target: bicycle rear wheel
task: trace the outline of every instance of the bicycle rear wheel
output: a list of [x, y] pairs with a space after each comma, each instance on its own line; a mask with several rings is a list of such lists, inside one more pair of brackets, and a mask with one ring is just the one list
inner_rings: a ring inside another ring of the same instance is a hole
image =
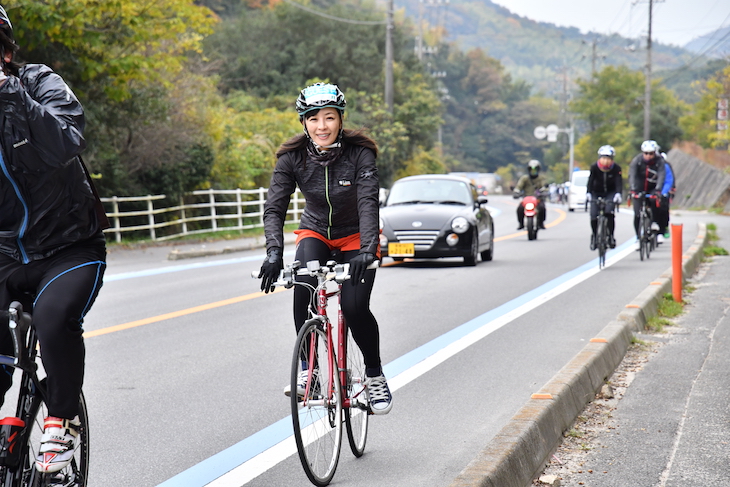
[[[319, 321], [311, 319], [303, 325], [298, 335], [292, 361], [291, 376], [291, 390], [297, 392], [291, 394], [291, 403], [294, 434], [300, 460], [304, 470], [311, 482], [319, 486], [326, 486], [335, 474], [341, 448], [343, 415], [342, 402], [342, 392], [334, 352], [330, 355], [328, 349], [328, 337]], [[299, 373], [306, 369], [309, 373], [303, 388], [298, 383]]]
[[351, 333], [347, 329], [347, 381], [345, 385], [346, 397], [350, 399], [350, 407], [344, 410], [346, 430], [350, 447], [353, 454], [357, 457], [363, 456], [367, 438], [369, 416], [368, 412], [369, 396], [368, 390], [364, 385], [366, 378], [366, 370], [361, 350], [354, 340]]
[[80, 394], [78, 414], [80, 425], [76, 451], [69, 464], [58, 472], [42, 474], [36, 470], [35, 460], [39, 450], [41, 437], [43, 433], [44, 419], [49, 415], [47, 406], [39, 394], [34, 397], [25, 420], [28, 429], [27, 456], [23, 461], [23, 469], [21, 486], [26, 487], [64, 486], [75, 487], [86, 487], [88, 481], [89, 459], [89, 427], [87, 407], [83, 393]]

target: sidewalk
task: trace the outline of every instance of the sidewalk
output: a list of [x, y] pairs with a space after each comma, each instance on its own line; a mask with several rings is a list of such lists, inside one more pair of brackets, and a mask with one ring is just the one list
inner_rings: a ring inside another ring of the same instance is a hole
[[[709, 487], [730, 485], [730, 283], [730, 256], [717, 256], [709, 263], [702, 264], [689, 283], [697, 289], [684, 297], [688, 301], [684, 314], [674, 320], [678, 326], [667, 327], [664, 334], [637, 335], [642, 341], [659, 343], [643, 368], [636, 373], [620, 400], [598, 399], [612, 404], [604, 410], [604, 425], [594, 438], [585, 440], [582, 447], [585, 452], [566, 461], [559, 449], [544, 473], [559, 477], [561, 487]], [[720, 246], [730, 247], [730, 229], [719, 228]], [[581, 423], [576, 422], [575, 428], [580, 435]]]

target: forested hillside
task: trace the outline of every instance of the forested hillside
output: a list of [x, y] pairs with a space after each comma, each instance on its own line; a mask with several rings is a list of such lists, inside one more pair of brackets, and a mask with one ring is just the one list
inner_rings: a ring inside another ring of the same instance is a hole
[[[338, 83], [348, 98], [346, 126], [367, 128], [380, 147], [378, 164], [383, 185], [408, 174], [457, 170], [500, 171], [508, 180], [520, 173], [532, 157], [543, 161], [552, 179], [566, 179], [568, 147], [563, 133], [557, 144], [533, 137], [536, 125], [576, 124], [576, 164], [590, 164], [597, 144], [614, 143], [625, 153], [633, 152], [641, 138], [643, 78], [640, 53], [623, 50], [624, 39], [598, 39], [596, 53], [615, 48], [613, 56], [585, 60], [580, 52], [592, 52], [591, 36], [520, 18], [486, 0], [475, 2], [454, 1], [444, 12], [418, 13], [417, 4], [397, 3], [393, 34], [394, 110], [384, 104], [385, 18], [382, 2], [367, 0], [315, 0], [298, 4], [292, 0], [125, 0], [31, 2], [4, 0], [25, 61], [45, 63], [61, 74], [80, 98], [86, 110], [86, 158], [103, 196], [164, 193], [174, 197], [196, 188], [251, 188], [267, 185], [279, 145], [302, 129], [293, 107], [299, 89], [316, 80]], [[656, 68], [676, 68], [673, 90], [654, 82], [652, 124], [663, 147], [688, 136], [703, 144], [723, 143], [712, 131], [712, 100], [727, 75], [696, 60], [692, 68], [704, 69], [709, 82], [690, 87], [694, 72], [681, 64], [688, 53], [658, 46], [655, 57]], [[682, 89], [697, 101], [697, 110], [676, 96]]]

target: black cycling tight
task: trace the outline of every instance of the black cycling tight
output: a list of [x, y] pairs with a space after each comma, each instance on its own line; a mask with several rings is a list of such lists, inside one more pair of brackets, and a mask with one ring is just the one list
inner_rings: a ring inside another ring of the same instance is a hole
[[[375, 269], [365, 271], [365, 283], [354, 284], [349, 280], [342, 284], [341, 306], [347, 324], [356, 342], [362, 350], [368, 376], [380, 375], [381, 369], [379, 342], [379, 329], [378, 324], [370, 309], [370, 298], [375, 277]], [[332, 253], [327, 244], [315, 238], [304, 238], [299, 243], [296, 250], [295, 257], [304, 267], [308, 261], [318, 260], [323, 264], [332, 259]], [[294, 319], [297, 333], [308, 317], [308, 307], [310, 303], [310, 291], [302, 286], [295, 286], [294, 293]], [[359, 254], [359, 250], [342, 252], [342, 258], [336, 260], [346, 262]], [[316, 279], [308, 277], [299, 276], [296, 280], [307, 282], [316, 286]], [[316, 306], [316, 294], [313, 298]]]
[[[36, 330], [42, 351], [42, 359], [48, 380], [47, 402], [50, 416], [72, 419], [78, 412], [79, 397], [84, 375], [85, 350], [82, 325], [84, 317], [95, 300], [100, 289], [105, 268], [106, 251], [103, 236], [70, 246], [47, 258], [22, 264], [7, 256], [0, 254], [0, 308], [7, 309], [12, 300], [20, 301], [25, 309], [33, 312], [33, 324]], [[0, 326], [0, 353], [13, 355], [12, 341], [7, 326]], [[5, 371], [0, 369], [0, 400], [11, 384], [12, 368], [8, 367]]]

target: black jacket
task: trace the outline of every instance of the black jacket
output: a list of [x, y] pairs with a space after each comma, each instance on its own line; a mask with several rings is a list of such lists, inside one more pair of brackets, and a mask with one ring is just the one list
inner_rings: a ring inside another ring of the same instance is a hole
[[590, 168], [590, 173], [587, 185], [587, 192], [596, 197], [611, 197], [617, 193], [622, 193], [623, 187], [622, 171], [619, 165], [615, 163], [609, 172], [602, 171], [595, 162]]
[[9, 76], [0, 87], [0, 145], [2, 152], [0, 179], [0, 252], [24, 263], [45, 258], [70, 245], [99, 235], [101, 230], [96, 211], [97, 202], [79, 157], [86, 144], [82, 134], [84, 127], [83, 107], [62, 79], [45, 65], [30, 64], [20, 69], [19, 77]]
[[291, 195], [298, 185], [305, 198], [306, 205], [302, 215], [299, 228], [314, 231], [328, 239], [337, 239], [360, 233], [361, 252], [376, 253], [379, 241], [379, 182], [374, 151], [361, 146], [346, 145], [340, 158], [325, 167], [308, 158], [305, 150], [285, 152], [277, 161], [271, 180], [264, 211], [264, 221], [267, 249], [273, 247], [283, 248], [283, 226]]
[[664, 158], [656, 154], [649, 165], [643, 158], [643, 154], [639, 153], [631, 162], [629, 168], [629, 179], [630, 191], [637, 193], [643, 192], [648, 193], [661, 191], [665, 177]]

